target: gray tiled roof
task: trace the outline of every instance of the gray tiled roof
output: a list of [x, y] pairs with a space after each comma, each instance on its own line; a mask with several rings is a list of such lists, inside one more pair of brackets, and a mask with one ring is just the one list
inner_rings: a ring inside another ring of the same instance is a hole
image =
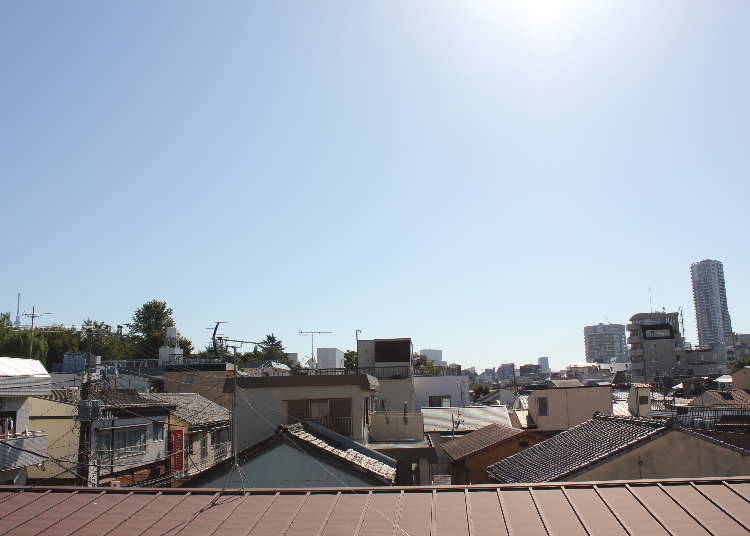
[[230, 411], [222, 406], [196, 393], [150, 393], [139, 395], [148, 399], [174, 405], [173, 414], [190, 425], [195, 426], [227, 421], [230, 419]]
[[591, 419], [514, 455], [504, 459], [488, 467], [488, 474], [497, 481], [510, 483], [521, 482], [544, 482], [557, 480], [617, 453], [668, 429], [663, 421], [648, 419], [606, 416], [598, 415]]
[[337, 458], [392, 484], [396, 478], [396, 467], [385, 463], [376, 457], [378, 453], [372, 452], [373, 456], [367, 456], [367, 449], [361, 448], [357, 450], [350, 448], [343, 449], [336, 446], [334, 442], [316, 433], [311, 429], [307, 430], [301, 422], [290, 425], [280, 427], [281, 431], [296, 440], [302, 441], [323, 451]]

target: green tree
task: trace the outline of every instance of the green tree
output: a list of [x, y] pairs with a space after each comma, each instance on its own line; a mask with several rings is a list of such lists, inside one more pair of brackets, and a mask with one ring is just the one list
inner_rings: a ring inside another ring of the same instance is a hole
[[193, 346], [191, 340], [185, 337], [179, 337], [179, 345], [183, 352], [183, 357], [191, 356], [193, 350]]
[[353, 350], [347, 350], [344, 355], [344, 367], [347, 369], [354, 369], [358, 368], [358, 355], [357, 351]]
[[488, 394], [491, 389], [490, 385], [483, 383], [475, 383], [470, 386], [470, 390], [472, 390], [474, 394], [474, 399], [477, 400], [482, 397]]
[[47, 365], [50, 366], [57, 364], [62, 363], [64, 353], [79, 351], [81, 346], [81, 332], [74, 327], [66, 328], [60, 324], [42, 332], [48, 346]]
[[[32, 339], [31, 330], [27, 329], [16, 330], [12, 325], [10, 312], [0, 314], [0, 354], [8, 357], [25, 358], [29, 358], [29, 343]], [[33, 334], [33, 341], [32, 358], [40, 361], [45, 364], [48, 351], [47, 341], [39, 330], [35, 330]]]
[[288, 364], [288, 359], [285, 354], [284, 350], [285, 350], [281, 340], [272, 333], [267, 335], [265, 339], [259, 343], [253, 352], [254, 356], [261, 360], [265, 361], [270, 360]]
[[435, 374], [436, 369], [432, 362], [427, 358], [427, 356], [421, 353], [415, 353], [413, 356], [413, 360], [415, 368], [415, 372], [421, 375], [427, 375], [427, 376]]
[[737, 371], [741, 369], [746, 366], [750, 366], [750, 357], [746, 357], [739, 359], [734, 363], [733, 367], [733, 371]]
[[158, 349], [164, 342], [166, 328], [175, 326], [172, 309], [164, 301], [152, 300], [145, 303], [134, 312], [131, 323], [127, 324], [130, 335], [137, 340], [137, 357], [154, 359], [158, 357]]

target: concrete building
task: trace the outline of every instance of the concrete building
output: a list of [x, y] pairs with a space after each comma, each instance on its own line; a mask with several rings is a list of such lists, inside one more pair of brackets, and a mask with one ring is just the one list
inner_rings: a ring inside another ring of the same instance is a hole
[[676, 371], [676, 353], [684, 347], [679, 325], [679, 312], [652, 312], [650, 313], [639, 313], [632, 316], [627, 327], [629, 333], [628, 342], [630, 346], [631, 372], [631, 379], [635, 382], [659, 382], [662, 378], [674, 375]]
[[176, 327], [168, 327], [165, 331], [165, 337], [164, 344], [159, 348], [158, 352], [159, 364], [164, 365], [177, 363], [181, 363], [183, 359], [183, 351], [179, 345], [180, 334]]
[[591, 418], [594, 413], [611, 414], [612, 410], [612, 392], [609, 386], [594, 386], [590, 387], [578, 387], [545, 389], [532, 391], [528, 399], [528, 427], [540, 431], [557, 431], [566, 430]]
[[[378, 380], [372, 376], [364, 374], [331, 375], [315, 374], [311, 375], [259, 377], [238, 377], [235, 399], [238, 423], [252, 423], [252, 426], [238, 426], [237, 435], [239, 449], [243, 450], [253, 446], [274, 434], [280, 425], [287, 425], [302, 421], [308, 421], [319, 424], [356, 441], [367, 442], [372, 409], [371, 402], [378, 389]], [[226, 383], [226, 389], [231, 397], [235, 380], [229, 378]]]
[[469, 390], [469, 380], [468, 376], [463, 375], [459, 376], [418, 376], [414, 377], [414, 387], [416, 399], [416, 404], [418, 409], [426, 407], [444, 407], [463, 406], [470, 403]]
[[537, 364], [526, 364], [520, 366], [520, 376], [524, 377], [531, 376], [535, 376], [540, 374], [541, 372], [540, 366]]
[[732, 337], [731, 321], [728, 309], [723, 264], [719, 261], [709, 259], [691, 264], [691, 275], [698, 337], [700, 346], [704, 346], [716, 344], [729, 344]]
[[358, 359], [358, 367], [359, 371], [376, 377], [379, 382], [379, 389], [375, 396], [375, 411], [402, 412], [405, 408], [408, 413], [416, 413], [416, 405], [412, 357], [413, 351], [412, 343], [410, 338], [395, 338], [393, 339], [375, 339], [371, 340], [359, 339], [357, 343]]
[[48, 395], [51, 391], [51, 381], [50, 376], [40, 361], [36, 360], [5, 357], [0, 357], [0, 442], [0, 485], [26, 485], [28, 470], [44, 462], [48, 453], [48, 434], [44, 428], [30, 421], [31, 407], [34, 397]]
[[[50, 483], [58, 485], [71, 484], [76, 481], [76, 473], [80, 473], [77, 461], [80, 426], [90, 426], [91, 452], [88, 480], [91, 485], [108, 485], [129, 486], [153, 479], [169, 479], [169, 469], [168, 426], [171, 406], [167, 403], [149, 400], [131, 391], [110, 391], [99, 393], [103, 400], [88, 400], [85, 407], [78, 398], [77, 390], [69, 389], [52, 390], [51, 395], [33, 398], [30, 410], [30, 421], [36, 427], [46, 427], [50, 438], [50, 455], [58, 461], [29, 469], [29, 478], [38, 483]], [[84, 414], [91, 419], [84, 420]]]
[[596, 325], [585, 326], [584, 331], [585, 353], [586, 361], [590, 363], [602, 363], [623, 362], [627, 360], [626, 345], [625, 326], [620, 324], [606, 324], [600, 323]]
[[318, 368], [323, 369], [339, 369], [344, 368], [344, 352], [337, 348], [317, 348], [317, 356]]
[[187, 482], [231, 457], [230, 419], [230, 410], [195, 393], [159, 393], [157, 394], [140, 394], [143, 399], [170, 404], [168, 438], [171, 449], [171, 475], [158, 484], [163, 487], [182, 487]]
[[499, 366], [497, 374], [502, 379], [506, 379], [513, 378], [515, 374], [515, 363], [504, 363]]
[[537, 359], [540, 370], [540, 372], [544, 373], [548, 373], [551, 371], [549, 363], [549, 357], [547, 356], [542, 356]]

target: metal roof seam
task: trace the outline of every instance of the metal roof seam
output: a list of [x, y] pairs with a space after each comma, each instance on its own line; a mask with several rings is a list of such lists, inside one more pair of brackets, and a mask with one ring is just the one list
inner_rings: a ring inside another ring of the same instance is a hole
[[508, 536], [513, 536], [512, 531], [507, 519], [505, 506], [504, 501], [501, 494], [500, 488], [496, 488], [496, 493], [504, 525]]
[[747, 502], [750, 502], [750, 500], [749, 500], [737, 491], [731, 484], [724, 480], [720, 482], [735, 494]]
[[[179, 505], [183, 503], [192, 493], [188, 493], [184, 496], [173, 505], [165, 510], [164, 512], [149, 524], [134, 536], [139, 536], [143, 534], [149, 530], [153, 527], [160, 521], [163, 519]], [[133, 515], [139, 512], [135, 511]], [[129, 520], [132, 515], [127, 519]]]
[[265, 509], [259, 513], [257, 517], [253, 523], [248, 525], [248, 528], [243, 536], [248, 536], [254, 529], [265, 515], [269, 511], [272, 506], [278, 499], [280, 495], [280, 492], [277, 492], [274, 496], [269, 502]]
[[404, 492], [405, 491], [401, 490], [398, 501], [397, 500], [396, 510], [393, 521], [391, 535], [394, 536], [397, 530], [398, 531], [408, 536], [408, 533], [400, 527], [400, 522], [403, 505], [404, 499]]
[[438, 532], [436, 524], [436, 491], [434, 488], [431, 495], [430, 516], [430, 529], [429, 536], [437, 536]]
[[229, 512], [222, 520], [207, 536], [213, 536], [224, 524], [239, 508], [249, 497], [249, 493], [244, 493], [242, 497], [238, 500], [238, 504], [233, 507]]
[[302, 509], [309, 499], [311, 493], [307, 492], [303, 499], [297, 507], [294, 512], [290, 517], [289, 522], [284, 530], [280, 536], [285, 536], [289, 530]]
[[629, 484], [626, 484], [625, 487], [633, 497], [651, 516], [670, 536], [678, 536], [670, 530], [665, 522], [643, 501], [632, 488]]
[[697, 523], [707, 532], [712, 536], [717, 536], [716, 533], [711, 530], [699, 517], [688, 509], [682, 502], [677, 500], [666, 488], [659, 483], [657, 483], [658, 488], [664, 493], [676, 504], [690, 517]]
[[560, 489], [565, 499], [584, 530], [586, 532], [587, 536], [591, 536], [592, 532], [580, 514], [575, 507], [571, 499], [567, 493], [565, 486], [561, 486]]
[[[15, 525], [4, 532], [0, 536], [8, 534], [17, 529], [21, 526], [35, 519], [40, 515], [45, 513], [63, 503], [71, 499], [72, 497], [77, 496], [77, 492], [73, 492], [72, 494], [60, 501], [52, 504], [40, 512], [37, 513], [32, 517]], [[49, 524], [45, 529], [49, 528]]]
[[328, 511], [321, 524], [321, 526], [315, 536], [321, 536], [329, 522], [331, 516], [339, 501], [341, 496], [341, 492], [337, 492], [336, 497], [332, 503]]
[[[118, 506], [126, 500], [135, 494], [131, 492], [122, 496], [122, 498], [112, 506], [105, 510], [104, 510], [82, 525], [74, 530], [78, 531], [97, 520], [103, 515], [109, 512]], [[102, 494], [107, 493], [103, 489]]]
[[[40, 494], [29, 502], [29, 503], [21, 505], [0, 517], [1, 520], [9, 516], [19, 510], [26, 507], [30, 504], [37, 501], [46, 495], [51, 493], [51, 490], [46, 490], [45, 492]], [[21, 492], [21, 496], [22, 494], [25, 492]], [[15, 494], [14, 498], [17, 496]]]
[[473, 520], [472, 516], [471, 505], [468, 492], [468, 488], [464, 488], [465, 509], [467, 520], [467, 527], [468, 535], [471, 536], [475, 533], [473, 529]]
[[533, 488], [529, 488], [528, 490], [532, 503], [533, 504], [541, 522], [546, 534], [549, 536], [552, 534], [547, 520], [546, 520], [541, 508], [536, 498]]
[[712, 504], [726, 515], [731, 518], [732, 518], [746, 530], [750, 533], [750, 527], [749, 527], [739, 519], [736, 518], [722, 506], [715, 501], [704, 492], [697, 487], [694, 483], [690, 482], [690, 486], [697, 492]]
[[70, 512], [64, 516], [52, 522], [45, 527], [41, 530], [38, 531], [33, 535], [36, 536], [44, 532], [52, 526], [66, 519], [80, 510], [103, 496], [107, 492], [103, 491], [98, 494], [99, 495], [94, 495], [90, 500], [76, 509]]
[[[125, 522], [128, 521], [138, 513], [139, 513], [139, 510], [136, 510], [128, 516], [117, 524], [112, 526], [109, 530], [102, 534], [101, 536], [106, 536]], [[162, 495], [161, 491], [156, 493], [154, 498], [158, 498]], [[190, 495], [189, 491], [186, 495]], [[131, 494], [134, 492], [130, 492]]]
[[358, 536], [364, 523], [364, 520], [369, 506], [372, 500], [373, 495], [372, 491], [369, 491], [364, 505], [354, 532], [354, 536]]
[[630, 529], [621, 517], [605, 499], [602, 495], [597, 485], [593, 485], [592, 488], [607, 509], [628, 535], [633, 536], [634, 532]]

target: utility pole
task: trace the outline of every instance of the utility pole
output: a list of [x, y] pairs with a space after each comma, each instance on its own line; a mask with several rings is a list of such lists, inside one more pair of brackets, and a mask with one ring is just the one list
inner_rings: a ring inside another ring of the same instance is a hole
[[330, 331], [319, 331], [313, 330], [307, 331], [299, 330], [299, 335], [304, 336], [311, 336], [311, 358], [312, 362], [316, 363], [316, 369], [318, 364], [315, 362], [314, 349], [314, 339], [315, 335], [326, 334], [330, 334], [334, 332]]
[[[36, 318], [46, 315], [54, 314], [49, 312], [41, 313], [37, 313], [35, 310], [35, 306], [32, 306], [32, 312], [28, 313], [24, 312], [22, 316], [31, 318], [31, 325], [29, 343], [29, 359], [32, 359], [33, 340], [34, 328], [34, 322]], [[19, 299], [20, 301], [20, 294]]]

